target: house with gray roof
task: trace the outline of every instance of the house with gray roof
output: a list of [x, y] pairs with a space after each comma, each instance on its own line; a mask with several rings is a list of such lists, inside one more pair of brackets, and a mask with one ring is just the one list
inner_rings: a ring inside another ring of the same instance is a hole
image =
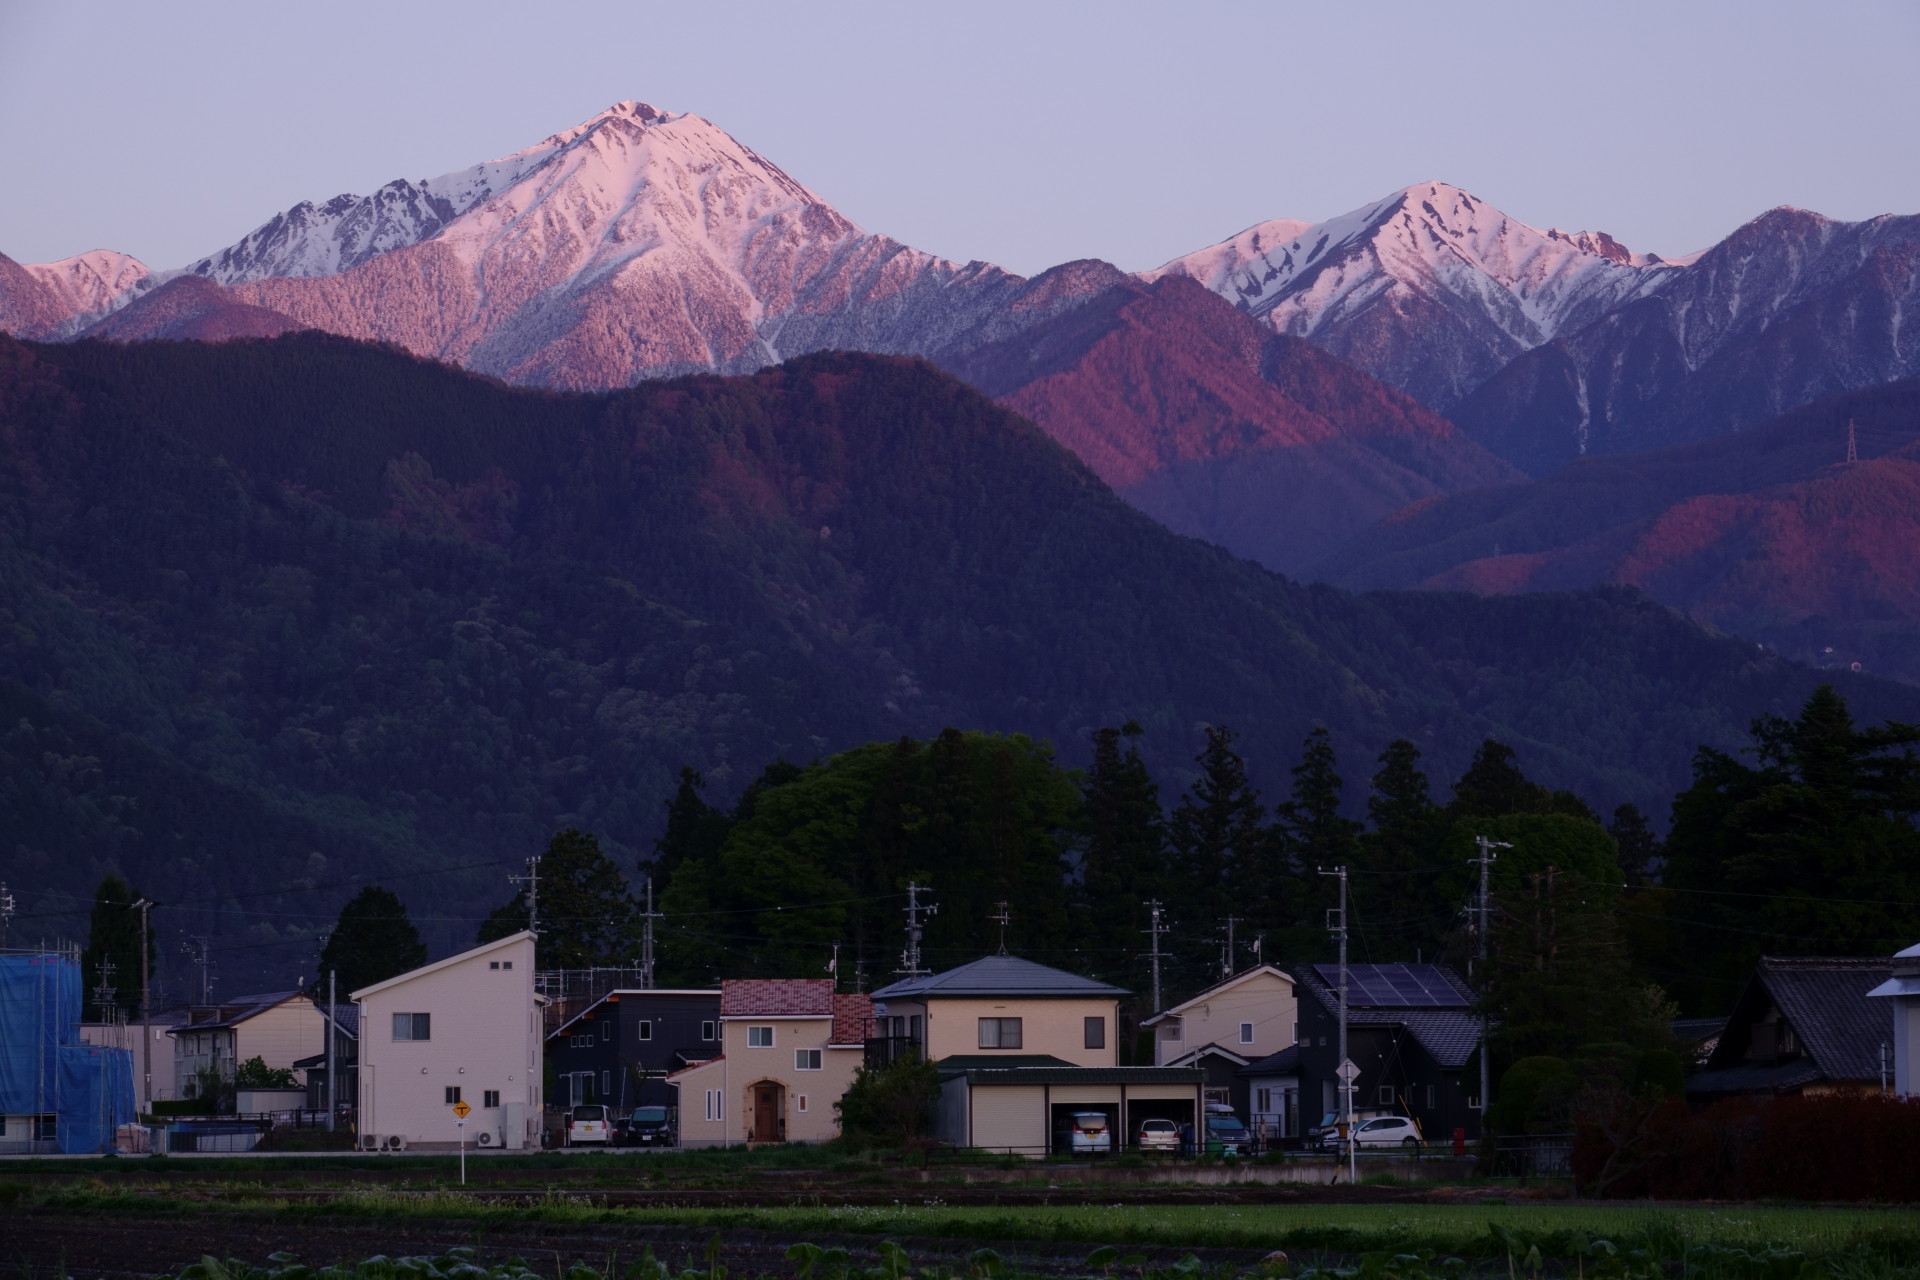
[[[1484, 1022], [1473, 1007], [1476, 997], [1464, 980], [1448, 966], [1425, 964], [1349, 964], [1348, 969], [1348, 1056], [1359, 1069], [1354, 1096], [1355, 1116], [1400, 1115], [1413, 1117], [1429, 1144], [1451, 1143], [1456, 1133], [1470, 1142], [1478, 1138], [1480, 1113], [1476, 1079], [1467, 1079], [1465, 1070], [1480, 1042]], [[1291, 1063], [1299, 1094], [1298, 1113], [1302, 1126], [1310, 1127], [1339, 1112], [1338, 1067], [1339, 970], [1336, 964], [1291, 966], [1298, 996], [1299, 1040]], [[1248, 1065], [1249, 1078], [1284, 1079], [1279, 1063], [1269, 1060]]]
[[1893, 1069], [1892, 1030], [1887, 1007], [1870, 997], [1894, 976], [1892, 961], [1883, 957], [1762, 957], [1733, 1009], [1705, 1067], [1687, 1080], [1688, 1098], [1702, 1102], [1738, 1094], [1784, 1095], [1881, 1088], [1882, 1071]]

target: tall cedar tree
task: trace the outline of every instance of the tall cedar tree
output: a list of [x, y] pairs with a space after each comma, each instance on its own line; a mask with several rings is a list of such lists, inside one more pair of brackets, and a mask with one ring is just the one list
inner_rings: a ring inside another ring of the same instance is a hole
[[1623, 1025], [1632, 1015], [1637, 992], [1613, 912], [1614, 887], [1551, 865], [1526, 875], [1525, 883], [1496, 896], [1490, 941], [1492, 954], [1487, 970], [1481, 974], [1482, 1010], [1495, 1022], [1496, 1065], [1535, 1055], [1570, 1056], [1582, 1046], [1600, 1041], [1625, 1040], [1636, 1034]]
[[1268, 904], [1275, 890], [1272, 834], [1264, 825], [1266, 814], [1257, 790], [1249, 783], [1244, 763], [1233, 747], [1235, 733], [1225, 725], [1206, 728], [1206, 745], [1195, 758], [1202, 772], [1170, 816], [1170, 842], [1174, 851], [1172, 904], [1175, 921], [1189, 936], [1209, 935], [1224, 927], [1225, 917]]
[[1453, 798], [1445, 810], [1449, 819], [1496, 817], [1524, 813], [1559, 813], [1599, 823], [1598, 815], [1580, 797], [1567, 790], [1554, 791], [1529, 780], [1516, 763], [1516, 751], [1496, 739], [1484, 739], [1466, 771], [1455, 784]]
[[[594, 835], [569, 828], [554, 834], [539, 864], [537, 962], [541, 969], [573, 969], [624, 963], [631, 959], [634, 904], [619, 869], [601, 849]], [[486, 942], [527, 927], [529, 916], [527, 897], [524, 889], [490, 915], [480, 930], [479, 941]]]
[[1920, 855], [1920, 755], [1920, 727], [1899, 722], [1862, 730], [1855, 725], [1844, 699], [1829, 685], [1811, 694], [1796, 720], [1765, 716], [1751, 725], [1753, 766], [1705, 746], [1695, 756], [1693, 785], [1677, 798], [1667, 847], [1666, 885], [1685, 895], [1686, 916], [1712, 926], [1702, 930], [1669, 925], [1665, 959], [1677, 973], [1700, 975], [1701, 981], [1676, 981], [1684, 1007], [1720, 1008], [1733, 984], [1744, 980], [1759, 953], [1885, 955], [1920, 938]]
[[1082, 905], [1087, 918], [1093, 973], [1116, 978], [1132, 976], [1148, 914], [1146, 900], [1167, 896], [1166, 836], [1158, 789], [1139, 754], [1137, 740], [1144, 731], [1131, 719], [1120, 728], [1103, 727], [1092, 734], [1092, 761], [1081, 790], [1087, 830], [1081, 860]]
[[1642, 888], [1649, 884], [1655, 876], [1657, 864], [1663, 853], [1663, 844], [1654, 833], [1647, 819], [1634, 804], [1626, 803], [1617, 807], [1607, 828], [1619, 847], [1619, 860], [1625, 883], [1629, 888]]
[[665, 891], [676, 868], [686, 863], [709, 860], [717, 854], [732, 823], [726, 811], [707, 802], [702, 795], [706, 783], [700, 772], [689, 766], [682, 766], [674, 796], [667, 803], [667, 821], [662, 835], [655, 840], [652, 858], [641, 870], [652, 877], [656, 897]]
[[1373, 829], [1360, 840], [1359, 871], [1353, 886], [1357, 921], [1364, 941], [1363, 954], [1378, 962], [1407, 961], [1434, 957], [1454, 915], [1448, 905], [1436, 899], [1437, 852], [1449, 825], [1431, 797], [1429, 780], [1420, 766], [1421, 752], [1410, 740], [1395, 740], [1379, 755], [1367, 807]]
[[378, 885], [367, 885], [344, 905], [320, 955], [320, 971], [309, 991], [323, 999], [328, 991], [328, 974], [334, 974], [334, 989], [343, 1001], [353, 991], [426, 964], [428, 952], [402, 901], [392, 892]]
[[1269, 879], [1268, 895], [1257, 918], [1263, 926], [1313, 929], [1322, 908], [1337, 902], [1337, 888], [1319, 872], [1356, 864], [1361, 824], [1340, 815], [1343, 787], [1329, 733], [1324, 727], [1315, 727], [1304, 740], [1302, 760], [1292, 769], [1292, 794], [1276, 814], [1284, 837], [1285, 864], [1276, 866]]
[[[82, 954], [82, 972], [85, 985], [84, 1000], [90, 1019], [105, 1020], [107, 1012], [114, 1008], [129, 1016], [137, 1016], [141, 991], [140, 913], [131, 906], [143, 896], [117, 871], [106, 873], [95, 891], [87, 945]], [[103, 1006], [95, 997], [104, 977], [115, 993], [110, 1003]], [[156, 953], [151, 933], [148, 939], [148, 964], [151, 972]]]

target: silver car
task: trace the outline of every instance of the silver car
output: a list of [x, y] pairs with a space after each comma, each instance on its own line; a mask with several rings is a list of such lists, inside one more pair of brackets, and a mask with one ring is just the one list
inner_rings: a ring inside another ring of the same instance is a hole
[[1182, 1141], [1179, 1124], [1171, 1119], [1149, 1119], [1142, 1122], [1137, 1134], [1136, 1146], [1140, 1151], [1151, 1151], [1179, 1152]]

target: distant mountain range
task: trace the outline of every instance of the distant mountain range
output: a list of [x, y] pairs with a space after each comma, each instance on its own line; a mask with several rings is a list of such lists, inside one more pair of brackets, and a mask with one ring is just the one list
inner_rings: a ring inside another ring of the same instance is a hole
[[[1411, 737], [1443, 788], [1488, 734], [1512, 743], [1530, 774], [1607, 806], [1629, 799], [1655, 812], [1685, 779], [1695, 745], [1735, 746], [1754, 714], [1794, 712], [1820, 676], [1623, 590], [1483, 599], [1455, 593], [1352, 593], [1296, 583], [1168, 530], [1117, 499], [1088, 468], [1026, 421], [922, 360], [824, 352], [743, 377], [694, 376], [601, 395], [514, 389], [386, 349], [313, 333], [215, 343], [0, 345], [0, 766], [1, 878], [40, 928], [72, 914], [108, 865], [171, 902], [168, 918], [299, 973], [354, 876], [379, 875], [420, 906], [437, 949], [467, 939], [519, 858], [564, 824], [596, 830], [628, 865], [655, 832], [679, 765], [701, 767], [725, 800], [769, 763], [956, 725], [1044, 736], [1077, 761], [1093, 728], [1136, 718], [1169, 799], [1189, 778], [1200, 723], [1230, 723], [1268, 796], [1283, 793], [1305, 733], [1326, 724], [1356, 790], [1389, 739]], [[1272, 339], [1272, 399], [1311, 437], [1317, 354]], [[1841, 674], [1861, 718], [1920, 718], [1920, 689]], [[1106, 301], [1127, 347], [1126, 312], [1211, 298], [1179, 280]], [[1380, 410], [1426, 441], [1434, 421], [1384, 390]]]

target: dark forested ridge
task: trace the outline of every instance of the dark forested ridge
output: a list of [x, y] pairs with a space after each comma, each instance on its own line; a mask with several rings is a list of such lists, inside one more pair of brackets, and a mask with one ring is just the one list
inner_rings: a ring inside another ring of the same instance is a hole
[[[102, 871], [114, 865], [187, 922], [294, 973], [312, 973], [313, 939], [360, 879], [375, 871], [408, 901], [435, 951], [465, 939], [502, 896], [504, 873], [561, 826], [590, 830], [628, 868], [659, 831], [682, 764], [698, 767], [723, 798], [780, 756], [794, 761], [947, 726], [1035, 735], [1079, 762], [1095, 727], [1137, 720], [1140, 749], [1169, 789], [1186, 784], [1203, 723], [1232, 723], [1261, 784], [1274, 792], [1309, 729], [1324, 723], [1343, 759], [1370, 759], [1395, 737], [1417, 741], [1439, 776], [1456, 776], [1485, 736], [1512, 743], [1541, 782], [1663, 814], [1699, 743], [1735, 747], [1753, 716], [1800, 707], [1815, 677], [1740, 640], [1712, 635], [1629, 591], [1479, 600], [1450, 594], [1356, 594], [1299, 585], [1166, 530], [1129, 508], [1040, 431], [922, 361], [828, 353], [741, 378], [695, 377], [592, 397], [510, 389], [386, 349], [305, 333], [221, 344], [0, 344], [0, 698], [6, 709], [1, 875], [23, 901], [17, 937], [73, 930]], [[1863, 719], [1920, 719], [1920, 691], [1851, 679], [1842, 688]]]

